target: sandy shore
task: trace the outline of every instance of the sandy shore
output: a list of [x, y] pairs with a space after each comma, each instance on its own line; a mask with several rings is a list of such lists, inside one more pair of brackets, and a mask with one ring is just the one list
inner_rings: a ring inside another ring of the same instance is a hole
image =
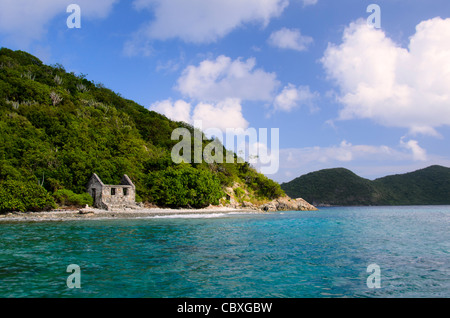
[[171, 216], [175, 217], [177, 216], [206, 215], [240, 213], [264, 213], [253, 209], [236, 209], [224, 207], [209, 207], [204, 209], [164, 209], [160, 208], [142, 209], [129, 209], [113, 211], [108, 211], [96, 209], [68, 210], [63, 210], [43, 212], [17, 213], [9, 213], [5, 215], [0, 215], [0, 223], [4, 222], [27, 221], [53, 221], [88, 220], [115, 219], [133, 219]]

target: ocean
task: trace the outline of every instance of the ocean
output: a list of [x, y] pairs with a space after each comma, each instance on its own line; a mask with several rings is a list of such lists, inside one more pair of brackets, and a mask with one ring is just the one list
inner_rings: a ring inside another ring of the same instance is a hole
[[281, 212], [265, 214], [236, 213], [232, 214], [189, 215], [128, 220], [104, 220], [45, 222], [0, 222], [0, 297], [105, 298], [144, 298], [303, 298], [342, 297], [359, 298], [450, 297], [450, 206], [415, 206], [411, 207], [345, 207], [323, 208], [315, 212]]

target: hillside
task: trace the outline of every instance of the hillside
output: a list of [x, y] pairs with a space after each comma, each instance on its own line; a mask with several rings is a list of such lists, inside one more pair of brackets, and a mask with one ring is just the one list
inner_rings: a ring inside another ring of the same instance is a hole
[[432, 166], [427, 168], [413, 172], [400, 175], [389, 176], [377, 179], [373, 182], [376, 186], [385, 189], [385, 193], [384, 200], [379, 204], [394, 205], [421, 205], [425, 204], [434, 205], [443, 205], [450, 204], [450, 168], [439, 166]]
[[315, 205], [345, 205], [349, 206], [360, 205], [443, 205], [450, 204], [450, 168], [439, 166], [433, 166], [420, 170], [405, 174], [389, 176], [377, 179], [373, 181], [362, 178], [347, 169], [340, 168], [323, 170], [307, 174], [281, 185], [286, 194], [293, 197], [301, 197]]
[[[85, 74], [77, 75], [66, 71], [62, 65], [45, 65], [37, 58], [25, 52], [1, 48], [0, 53], [0, 212], [19, 210], [37, 210], [55, 206], [53, 199], [57, 201], [61, 196], [77, 198], [84, 193], [87, 182], [94, 171], [106, 184], [117, 184], [126, 173], [137, 186], [137, 200], [170, 207], [200, 207], [218, 203], [227, 187], [238, 187], [247, 194], [245, 200], [263, 202], [285, 195], [279, 185], [258, 172], [247, 163], [223, 163], [173, 164], [171, 157], [171, 148], [179, 142], [171, 140], [172, 131], [176, 128], [188, 128], [193, 137], [194, 128], [185, 123], [172, 121], [106, 88], [101, 84], [87, 80]], [[203, 140], [203, 148], [211, 141]]]
[[301, 197], [310, 202], [315, 202], [316, 204], [337, 205], [356, 205], [375, 204], [379, 194], [377, 190], [370, 180], [364, 179], [358, 176], [349, 170], [341, 168], [335, 169], [328, 169], [310, 173], [295, 179], [288, 183], [283, 183], [281, 186], [288, 196]]

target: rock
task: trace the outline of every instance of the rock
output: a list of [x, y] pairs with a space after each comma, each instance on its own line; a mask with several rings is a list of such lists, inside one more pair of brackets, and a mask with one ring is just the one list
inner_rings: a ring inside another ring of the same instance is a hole
[[287, 197], [282, 197], [274, 200], [261, 206], [260, 205], [260, 209], [267, 212], [284, 211], [317, 211], [317, 208], [310, 204], [302, 198], [292, 199], [286, 196]]
[[318, 209], [314, 206], [309, 203], [305, 200], [301, 198], [294, 199], [297, 204], [297, 210], [302, 211], [317, 211]]
[[94, 214], [94, 210], [87, 205], [86, 206], [86, 207], [82, 209], [79, 210], [79, 214], [85, 215], [88, 214]]
[[261, 210], [267, 212], [273, 212], [277, 211], [277, 207], [273, 201], [272, 202], [265, 204], [261, 206], [260, 207]]
[[255, 208], [255, 205], [249, 202], [245, 201], [243, 201], [242, 206], [245, 208]]

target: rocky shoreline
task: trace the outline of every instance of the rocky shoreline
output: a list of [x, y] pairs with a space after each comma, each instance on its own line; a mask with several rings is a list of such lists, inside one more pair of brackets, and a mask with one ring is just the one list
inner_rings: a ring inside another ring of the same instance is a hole
[[232, 213], [257, 212], [250, 209], [237, 209], [225, 208], [227, 209], [216, 208], [212, 209], [210, 208], [198, 210], [158, 209], [160, 208], [150, 209], [128, 209], [113, 211], [109, 211], [91, 208], [85, 208], [78, 210], [60, 210], [41, 212], [31, 212], [25, 213], [19, 212], [9, 213], [4, 215], [0, 215], [0, 222], [13, 221], [65, 221], [88, 220], [113, 219], [132, 219], [147, 218], [165, 216], [185, 215], [196, 214]]
[[269, 203], [263, 205], [259, 208], [265, 212], [286, 211], [317, 211], [318, 209], [314, 206], [310, 204], [302, 198], [292, 199], [288, 197], [283, 197], [274, 200]]
[[106, 211], [89, 207], [73, 210], [58, 210], [42, 212], [16, 212], [0, 215], [0, 222], [15, 221], [62, 221], [112, 219], [134, 219], [170, 216], [219, 214], [240, 213], [262, 213], [282, 211], [314, 211], [318, 210], [303, 199], [293, 199], [286, 197], [277, 199], [263, 205], [257, 206], [245, 201], [240, 205], [216, 206], [212, 206], [202, 209], [175, 209], [153, 208], [130, 208], [119, 210]]

